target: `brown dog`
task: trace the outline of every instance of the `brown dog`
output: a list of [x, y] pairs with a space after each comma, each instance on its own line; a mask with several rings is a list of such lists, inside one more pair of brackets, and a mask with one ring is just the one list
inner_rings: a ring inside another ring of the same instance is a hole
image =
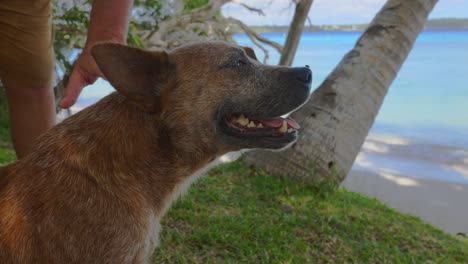
[[41, 138], [32, 154], [0, 170], [0, 263], [145, 263], [158, 243], [159, 221], [170, 204], [197, 177], [199, 171], [221, 154], [243, 148], [258, 148], [281, 149], [295, 141], [297, 124], [293, 120], [278, 117], [299, 108], [309, 97], [311, 74], [310, 69], [265, 66], [256, 61], [252, 50], [221, 43], [202, 43], [181, 47], [169, 52], [149, 52], [114, 44], [101, 44], [94, 47], [92, 53], [103, 73], [117, 91], [58, 125]]

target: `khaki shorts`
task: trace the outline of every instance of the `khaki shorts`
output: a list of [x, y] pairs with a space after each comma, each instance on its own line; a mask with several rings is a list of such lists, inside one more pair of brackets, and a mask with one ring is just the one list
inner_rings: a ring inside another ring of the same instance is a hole
[[53, 33], [51, 19], [51, 5], [50, 0], [0, 0], [0, 78], [7, 82], [10, 80], [19, 81], [28, 85], [37, 86], [50, 85], [52, 80], [54, 63], [53, 44]]

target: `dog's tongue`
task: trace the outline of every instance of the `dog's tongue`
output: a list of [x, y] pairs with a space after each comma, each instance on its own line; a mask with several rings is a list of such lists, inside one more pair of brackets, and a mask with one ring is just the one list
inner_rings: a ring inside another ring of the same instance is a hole
[[269, 127], [277, 128], [282, 126], [284, 120], [285, 121], [286, 121], [288, 125], [288, 127], [291, 127], [295, 129], [299, 129], [300, 127], [300, 126], [295, 120], [290, 117], [289, 117], [285, 119], [281, 118], [267, 119], [256, 119], [265, 125]]
[[299, 129], [300, 127], [300, 126], [295, 120], [290, 117], [289, 116], [286, 120], [289, 126], [290, 126], [295, 129]]

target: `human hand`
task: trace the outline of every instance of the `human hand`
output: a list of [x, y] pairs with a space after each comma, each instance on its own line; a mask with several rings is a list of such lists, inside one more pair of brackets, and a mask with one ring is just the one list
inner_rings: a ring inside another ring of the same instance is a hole
[[60, 103], [60, 107], [66, 109], [70, 107], [75, 103], [83, 88], [94, 83], [98, 78], [103, 76], [96, 63], [90, 53], [91, 47], [85, 47], [75, 63], [67, 85], [65, 95]]
[[125, 45], [133, 0], [94, 0], [92, 6], [90, 22], [88, 28], [87, 41], [82, 53], [77, 60], [69, 79], [64, 97], [60, 104], [61, 108], [69, 108], [75, 103], [79, 95], [84, 87], [95, 82], [97, 78], [103, 76], [97, 65], [92, 57], [90, 52], [93, 45], [99, 42], [113, 42]]

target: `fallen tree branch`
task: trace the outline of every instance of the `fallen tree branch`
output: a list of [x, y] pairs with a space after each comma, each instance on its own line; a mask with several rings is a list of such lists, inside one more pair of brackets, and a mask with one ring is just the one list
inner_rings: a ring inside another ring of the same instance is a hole
[[[157, 29], [152, 30], [146, 33], [144, 38], [149, 48], [171, 48], [191, 40], [190, 38], [184, 37], [183, 34], [190, 36], [190, 29], [197, 28], [200, 32], [205, 31], [209, 34], [215, 32], [217, 36], [208, 37], [208, 39], [224, 39], [229, 41], [230, 37], [227, 30], [231, 24], [238, 26], [265, 55], [264, 62], [269, 58], [268, 50], [264, 45], [272, 47], [281, 54], [284, 48], [279, 44], [263, 37], [252, 29], [242, 21], [232, 17], [224, 18], [217, 15], [223, 5], [231, 2], [240, 5], [250, 11], [261, 15], [265, 15], [262, 10], [248, 5], [237, 0], [210, 0], [208, 4], [190, 11], [184, 11], [158, 23]], [[187, 33], [178, 34], [185, 31]], [[196, 38], [192, 40], [198, 40]]]
[[283, 47], [279, 44], [275, 42], [263, 37], [253, 30], [251, 28], [241, 21], [237, 19], [230, 17], [228, 18], [223, 19], [226, 23], [230, 23], [238, 25], [246, 34], [250, 37], [250, 36], [262, 43], [270, 46], [274, 48], [281, 54], [283, 49]]
[[253, 7], [241, 2], [233, 0], [232, 2], [241, 6], [248, 10], [248, 11], [253, 12], [259, 14], [257, 15], [265, 16], [265, 14], [262, 9], [257, 8]]

